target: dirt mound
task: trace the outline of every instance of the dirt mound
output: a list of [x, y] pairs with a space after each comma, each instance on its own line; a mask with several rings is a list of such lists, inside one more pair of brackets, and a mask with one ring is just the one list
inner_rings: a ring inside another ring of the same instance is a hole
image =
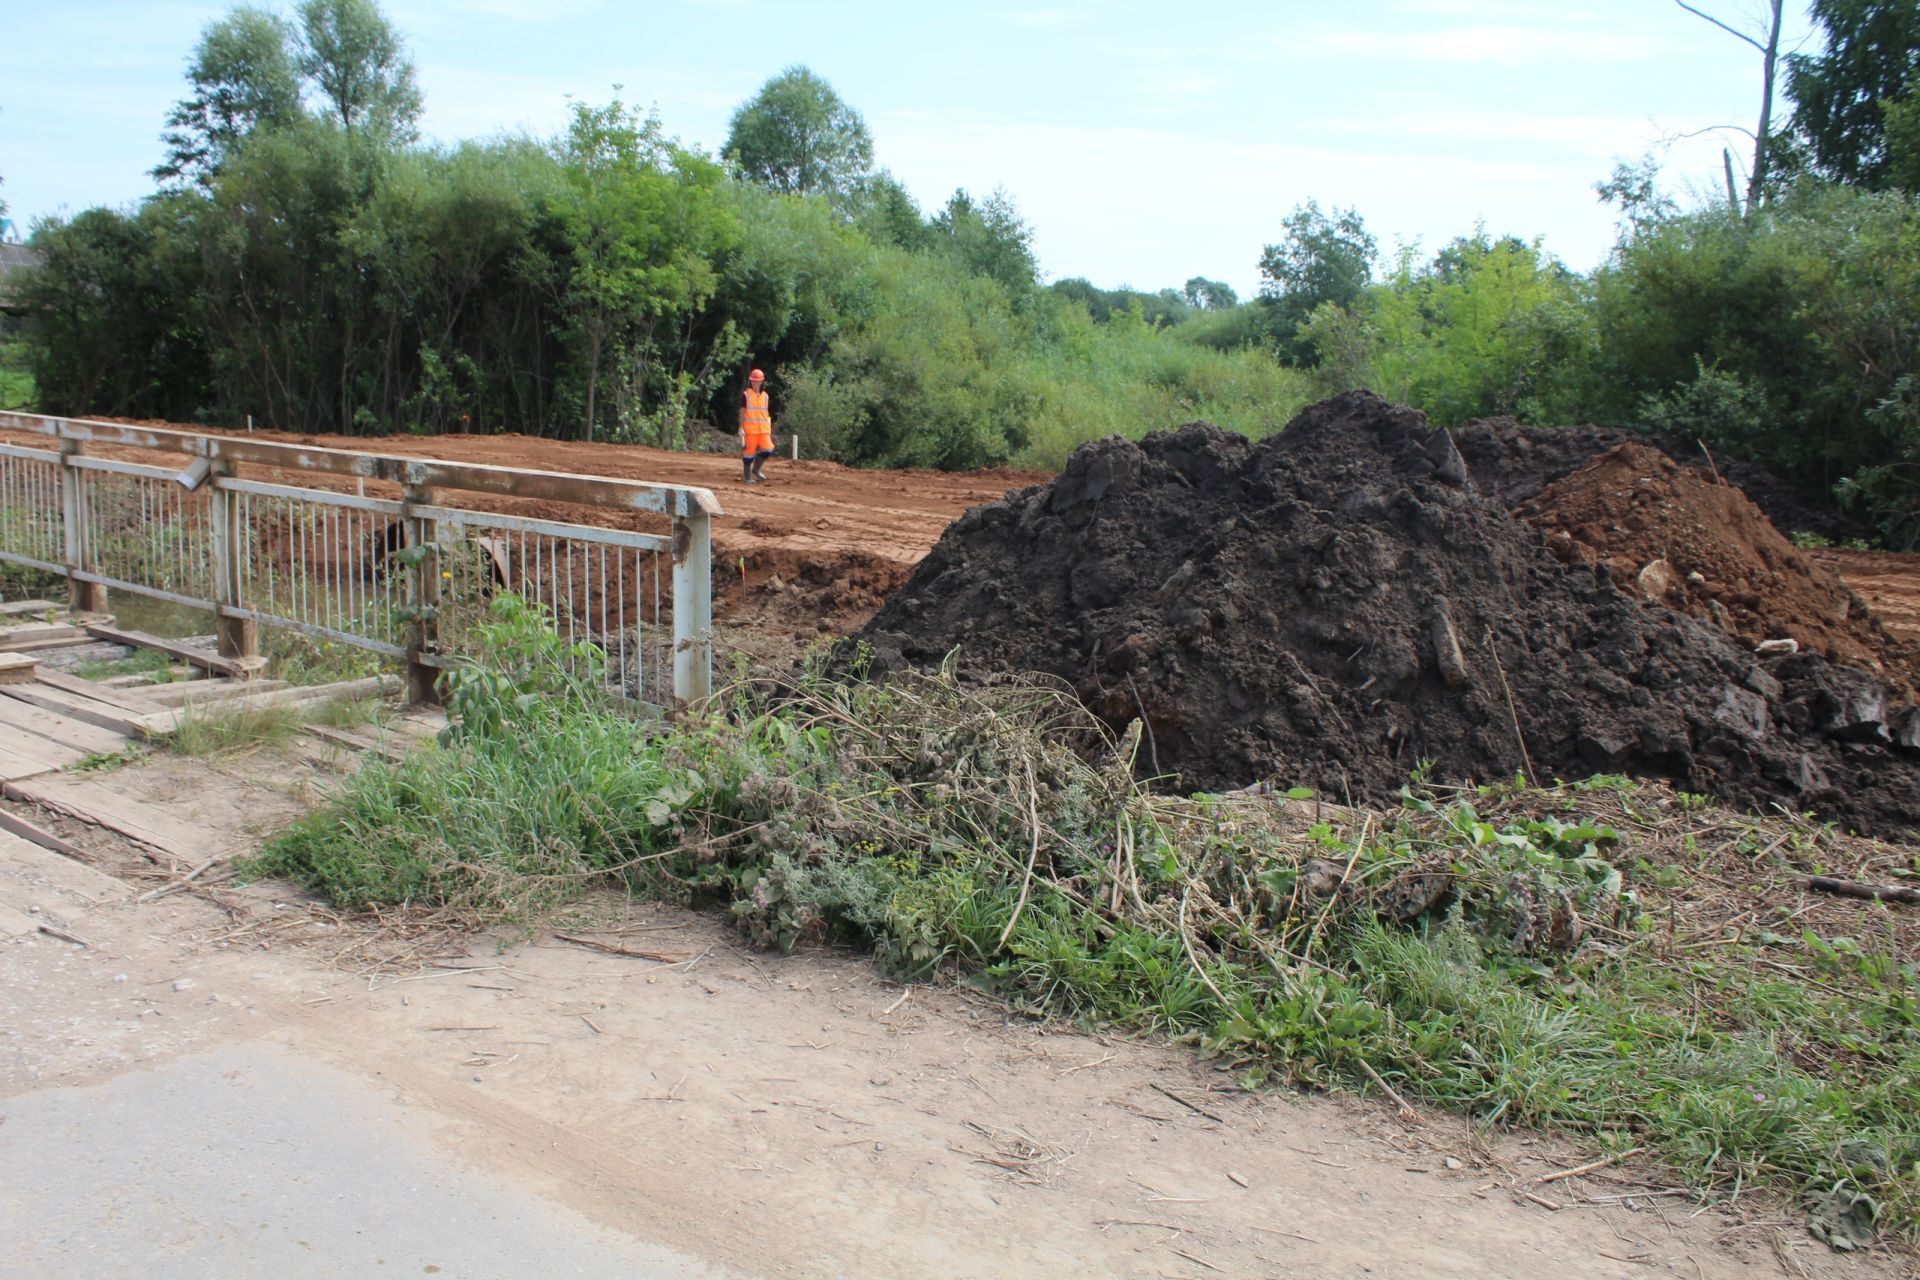
[[1710, 461], [1696, 441], [1658, 438], [1625, 429], [1594, 426], [1526, 427], [1507, 417], [1470, 422], [1456, 433], [1456, 442], [1479, 486], [1511, 508], [1531, 498], [1552, 483], [1589, 464], [1600, 455], [1627, 443], [1662, 448], [1682, 466], [1707, 478], [1722, 478], [1740, 489], [1782, 531], [1810, 531], [1836, 542], [1872, 537], [1872, 529], [1835, 510], [1812, 503], [1805, 494], [1760, 463], [1717, 456]]
[[1657, 776], [1749, 806], [1784, 800], [1875, 831], [1906, 827], [1920, 811], [1920, 713], [1893, 705], [1872, 678], [1806, 655], [1764, 664], [1706, 625], [1623, 594], [1603, 571], [1554, 559], [1541, 536], [1472, 484], [1460, 452], [1418, 414], [1356, 392], [1307, 410], [1284, 432], [1257, 444], [1200, 423], [1134, 443], [1114, 438], [1079, 448], [1057, 480], [971, 511], [957, 522], [863, 632], [878, 670], [936, 663], [956, 645], [976, 670], [1045, 670], [1066, 680], [1112, 725], [1145, 719], [1142, 765], [1196, 788], [1238, 787], [1268, 776], [1374, 799], [1392, 796], [1423, 759], [1444, 779], [1509, 777], [1529, 764], [1543, 777], [1618, 771]]
[[1747, 646], [1785, 637], [1838, 663], [1871, 671], [1910, 697], [1917, 673], [1911, 646], [1895, 641], [1840, 579], [1791, 544], [1745, 494], [1642, 444], [1621, 444], [1544, 488], [1513, 512], [1546, 532], [1548, 548], [1559, 558], [1601, 565], [1620, 588], [1711, 622]]

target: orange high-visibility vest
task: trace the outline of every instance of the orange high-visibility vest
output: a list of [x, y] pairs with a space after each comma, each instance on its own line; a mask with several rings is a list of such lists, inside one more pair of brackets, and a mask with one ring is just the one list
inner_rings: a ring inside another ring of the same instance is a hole
[[772, 450], [772, 432], [768, 392], [749, 389], [745, 390], [740, 416], [740, 429], [743, 436], [743, 456]]

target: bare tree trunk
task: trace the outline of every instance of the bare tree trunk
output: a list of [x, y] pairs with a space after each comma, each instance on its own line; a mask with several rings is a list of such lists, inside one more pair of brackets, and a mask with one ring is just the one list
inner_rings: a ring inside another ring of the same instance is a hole
[[1727, 196], [1731, 213], [1737, 217], [1741, 211], [1741, 205], [1736, 186], [1730, 150], [1723, 147], [1723, 165]]
[[1768, 42], [1764, 52], [1762, 105], [1756, 133], [1754, 159], [1750, 172], [1745, 211], [1750, 215], [1756, 210], [1763, 194], [1770, 160], [1770, 125], [1774, 94], [1782, 20], [1783, 0], [1771, 0]]
[[1771, 119], [1778, 62], [1784, 0], [1767, 0], [1769, 17], [1765, 43], [1723, 21], [1686, 0], [1673, 0], [1679, 7], [1752, 46], [1763, 55], [1763, 92], [1758, 127], [1754, 134], [1754, 157], [1750, 171], [1745, 210], [1749, 215], [1756, 209], [1763, 193], [1768, 169]]

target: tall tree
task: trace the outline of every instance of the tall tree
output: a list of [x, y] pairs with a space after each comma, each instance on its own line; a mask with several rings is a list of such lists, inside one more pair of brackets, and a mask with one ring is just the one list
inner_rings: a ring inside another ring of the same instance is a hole
[[328, 115], [344, 132], [371, 134], [391, 142], [403, 143], [415, 140], [422, 101], [413, 65], [397, 32], [372, 0], [303, 0], [298, 9], [301, 40], [299, 71], [311, 79]]
[[748, 179], [785, 194], [816, 194], [843, 198], [852, 194], [868, 174], [873, 160], [872, 138], [860, 113], [845, 103], [825, 80], [804, 66], [793, 66], [766, 82], [757, 95], [734, 112], [724, 150]]
[[[1759, 37], [1739, 29], [1684, 0], [1674, 0], [1679, 7], [1753, 47], [1762, 54], [1762, 81], [1761, 102], [1756, 130], [1747, 131], [1754, 142], [1744, 207], [1749, 214], [1757, 208], [1766, 188], [1773, 148], [1772, 120], [1783, 13], [1783, 0], [1766, 0], [1768, 18], [1763, 36]], [[1730, 203], [1733, 198], [1732, 161], [1727, 162]]]
[[1214, 310], [1230, 309], [1238, 304], [1237, 294], [1230, 286], [1222, 282], [1196, 276], [1187, 281], [1181, 295], [1186, 304], [1197, 309]]
[[1807, 147], [1814, 171], [1836, 181], [1879, 189], [1893, 181], [1887, 131], [1886, 104], [1904, 102], [1920, 68], [1920, 0], [1812, 0], [1811, 14], [1824, 30], [1827, 45], [1820, 55], [1793, 55], [1788, 61], [1787, 93], [1795, 103], [1793, 123]]
[[186, 73], [192, 90], [173, 107], [166, 118], [166, 157], [151, 173], [164, 183], [205, 184], [217, 173], [234, 147], [259, 127], [283, 125], [301, 117], [300, 79], [292, 49], [293, 31], [282, 18], [266, 10], [242, 6], [205, 27]]
[[1355, 209], [1335, 210], [1330, 217], [1311, 199], [1284, 219], [1286, 235], [1281, 242], [1265, 246], [1259, 263], [1263, 295], [1272, 315], [1272, 331], [1282, 354], [1307, 364], [1315, 358], [1311, 347], [1299, 341], [1298, 328], [1321, 306], [1329, 303], [1348, 308], [1361, 300], [1371, 279], [1378, 244]]
[[998, 189], [982, 202], [963, 190], [956, 190], [941, 213], [933, 219], [934, 244], [945, 248], [972, 273], [995, 279], [1017, 297], [1030, 292], [1036, 284], [1037, 262], [1032, 249], [1032, 231], [1004, 189]]

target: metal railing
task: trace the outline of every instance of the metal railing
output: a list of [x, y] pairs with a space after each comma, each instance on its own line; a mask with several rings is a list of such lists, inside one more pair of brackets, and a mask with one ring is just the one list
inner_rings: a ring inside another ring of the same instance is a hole
[[[339, 450], [102, 422], [0, 412], [0, 432], [47, 439], [53, 447], [0, 442], [0, 559], [66, 576], [75, 609], [103, 612], [108, 587], [210, 611], [224, 655], [257, 656], [259, 625], [281, 627], [406, 661], [412, 697], [431, 699], [437, 673], [470, 651], [492, 595], [506, 589], [548, 609], [563, 640], [594, 645], [604, 654], [607, 683], [619, 695], [648, 704], [685, 704], [708, 696], [711, 685], [711, 519], [722, 511], [706, 489]], [[660, 533], [510, 514], [464, 505], [488, 497], [563, 503], [659, 519]], [[96, 444], [178, 453], [182, 469], [88, 454]], [[368, 495], [369, 482], [398, 496]], [[339, 492], [317, 483], [323, 476], [343, 485]]]

